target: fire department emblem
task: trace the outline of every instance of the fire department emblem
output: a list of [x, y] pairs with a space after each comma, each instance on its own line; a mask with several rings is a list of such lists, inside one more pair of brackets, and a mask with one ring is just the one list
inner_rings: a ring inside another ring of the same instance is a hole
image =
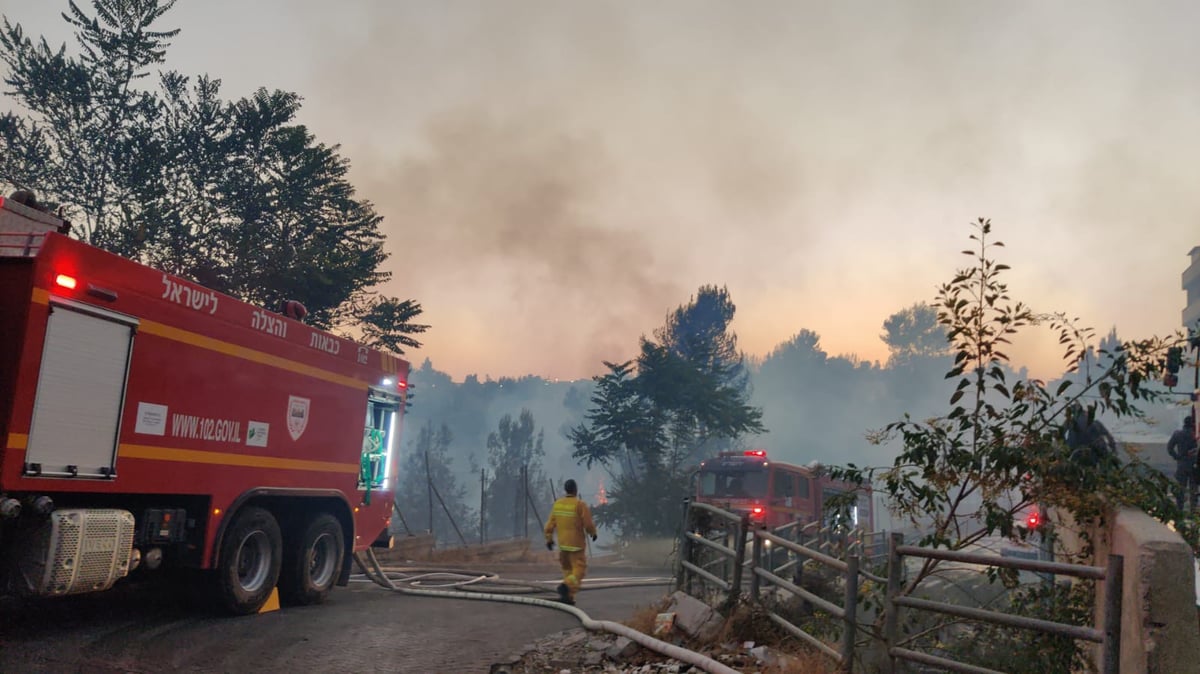
[[310, 399], [290, 395], [289, 400], [287, 416], [287, 427], [290, 435], [295, 442], [302, 435], [306, 428], [309, 416]]
[[364, 365], [368, 363], [369, 349], [365, 346], [359, 346], [357, 349], [357, 362]]

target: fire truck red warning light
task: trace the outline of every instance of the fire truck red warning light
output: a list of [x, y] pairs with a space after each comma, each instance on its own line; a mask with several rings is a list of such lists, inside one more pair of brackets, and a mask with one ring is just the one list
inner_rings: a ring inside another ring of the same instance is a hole
[[1026, 521], [1029, 529], [1036, 529], [1040, 524], [1040, 513], [1035, 510], [1028, 515]]
[[77, 286], [77, 280], [75, 277], [65, 274], [58, 274], [55, 279], [55, 284], [66, 289], [75, 289]]
[[745, 456], [752, 456], [766, 458], [766, 451], [762, 449], [755, 449], [753, 450], [745, 450], [744, 453]]

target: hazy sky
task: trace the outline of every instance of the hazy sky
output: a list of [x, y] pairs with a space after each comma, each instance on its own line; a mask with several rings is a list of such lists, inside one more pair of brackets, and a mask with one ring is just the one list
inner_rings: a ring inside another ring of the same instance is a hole
[[[1193, 2], [766, 2], [575, 2], [339, 0], [250, 0], [180, 0], [163, 25], [182, 28], [167, 65], [186, 73], [219, 76], [227, 99], [263, 86], [297, 91], [306, 98], [302, 118], [325, 143], [339, 143], [354, 165], [352, 179], [384, 216], [394, 278], [387, 292], [421, 301], [431, 330], [411, 360], [427, 358], [452, 375], [587, 377], [601, 370], [600, 360], [626, 360], [668, 312], [706, 283], [727, 285], [738, 308], [735, 328], [746, 351], [760, 356], [802, 328], [816, 330], [827, 351], [884, 359], [880, 325], [891, 313], [933, 294], [963, 263], [971, 219], [989, 216], [1005, 244], [1011, 293], [1042, 311], [1064, 311], [1103, 331], [1115, 325], [1127, 338], [1176, 329], [1185, 300], [1179, 284], [1189, 248], [1200, 243], [1200, 39], [1200, 4]], [[58, 15], [66, 0], [0, 0], [4, 15], [58, 43], [69, 37]], [[1053, 374], [1049, 338], [1022, 342], [1015, 355], [1039, 374]]]

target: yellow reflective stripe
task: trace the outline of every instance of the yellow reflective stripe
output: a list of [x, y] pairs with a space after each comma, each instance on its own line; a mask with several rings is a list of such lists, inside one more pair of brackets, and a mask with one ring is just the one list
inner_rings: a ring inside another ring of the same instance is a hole
[[554, 515], [566, 517], [575, 517], [576, 515], [574, 511], [554, 510], [553, 513]]
[[560, 543], [560, 550], [568, 552], [574, 552], [582, 550], [578, 547], [562, 545]]
[[357, 474], [359, 470], [358, 464], [283, 458], [255, 455], [181, 449], [128, 444], [119, 444], [118, 457], [176, 462], [296, 470], [333, 473]]

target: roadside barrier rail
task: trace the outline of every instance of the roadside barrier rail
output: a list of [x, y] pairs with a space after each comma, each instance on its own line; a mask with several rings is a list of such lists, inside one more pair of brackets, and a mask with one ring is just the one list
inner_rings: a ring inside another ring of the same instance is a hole
[[[900, 640], [901, 611], [926, 611], [969, 620], [1092, 642], [1100, 645], [1100, 674], [1118, 674], [1120, 659], [1120, 624], [1124, 559], [1119, 555], [1109, 555], [1106, 566], [1090, 566], [904, 545], [903, 534], [842, 529], [817, 523], [788, 523], [772, 531], [752, 526], [748, 516], [684, 499], [684, 527], [680, 534], [675, 583], [676, 588], [711, 600], [715, 594], [726, 609], [745, 599], [760, 604], [771, 621], [835, 661], [843, 672], [852, 672], [858, 635], [858, 598], [865, 580], [887, 588], [882, 617], [888, 674], [897, 673], [899, 662], [912, 662], [970, 674], [1005, 674], [998, 671], [911, 649], [909, 640]], [[1104, 583], [1104, 602], [1101, 627], [1080, 626], [910, 596], [917, 587], [904, 587], [906, 558], [933, 560], [1034, 572], [1048, 576], [1061, 575]], [[780, 615], [774, 602], [764, 601], [765, 589], [791, 596], [828, 615], [841, 626], [839, 642], [832, 645]], [[821, 596], [803, 586], [806, 562], [828, 570], [828, 576], [841, 584], [841, 604]], [[878, 569], [886, 564], [886, 578], [863, 569], [864, 563]], [[743, 575], [749, 576], [748, 596], [742, 597]], [[879, 552], [886, 536], [886, 553]], [[782, 552], [785, 561], [775, 563]]]
[[[888, 645], [889, 665], [894, 673], [898, 661], [908, 661], [941, 667], [950, 671], [974, 674], [1004, 674], [998, 671], [966, 664], [901, 647], [898, 633], [901, 608], [931, 611], [962, 618], [1094, 642], [1102, 645], [1100, 672], [1104, 674], [1118, 674], [1120, 661], [1120, 624], [1123, 578], [1123, 556], [1109, 554], [1107, 566], [1101, 567], [1032, 560], [903, 545], [902, 539], [893, 534], [889, 542], [889, 573], [887, 591], [889, 609], [886, 614], [884, 635]], [[1102, 629], [1072, 625], [983, 609], [955, 605], [902, 595], [902, 575], [905, 557], [938, 560], [1055, 574], [1104, 581], [1105, 599]]]
[[[766, 609], [768, 617], [786, 631], [823, 652], [841, 666], [843, 671], [849, 672], [852, 665], [855, 644], [860, 562], [858, 555], [851, 555], [844, 561], [786, 539], [765, 530], [757, 529], [752, 531], [753, 538], [751, 596], [754, 601], [759, 601], [762, 581], [799, 597], [831, 615], [842, 623], [842, 635], [840, 649], [835, 649], [791, 622], [768, 606]], [[843, 574], [844, 589], [842, 606], [835, 604], [777, 575], [773, 571], [758, 565], [762, 559], [765, 542], [770, 542], [774, 549], [785, 549], [797, 555], [797, 561], [803, 557]]]

